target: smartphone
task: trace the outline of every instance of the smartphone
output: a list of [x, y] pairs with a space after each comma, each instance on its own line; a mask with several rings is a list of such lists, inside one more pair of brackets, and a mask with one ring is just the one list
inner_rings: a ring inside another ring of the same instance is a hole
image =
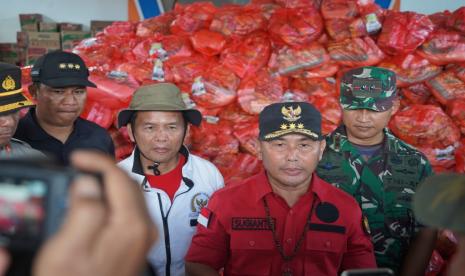
[[50, 161], [44, 160], [23, 160], [16, 159], [12, 160], [0, 160], [0, 246], [7, 248], [11, 252], [35, 252], [45, 240], [56, 232], [60, 226], [67, 208], [68, 188], [72, 180], [78, 174], [73, 169], [56, 165]]
[[346, 270], [341, 273], [341, 276], [394, 276], [394, 272], [391, 269], [387, 268], [374, 268], [372, 269], [354, 269]]

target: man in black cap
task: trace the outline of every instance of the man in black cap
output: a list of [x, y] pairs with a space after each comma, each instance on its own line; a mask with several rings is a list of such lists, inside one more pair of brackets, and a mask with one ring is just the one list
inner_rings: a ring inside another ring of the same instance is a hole
[[35, 105], [22, 93], [21, 80], [21, 70], [16, 66], [5, 63], [0, 63], [0, 134], [0, 158], [4, 158], [26, 156], [41, 154], [22, 141], [12, 138], [13, 135], [17, 127], [19, 119], [19, 111], [20, 109], [29, 107]]
[[197, 232], [194, 236], [189, 250], [186, 256], [186, 270], [189, 275], [217, 275], [223, 267], [225, 275], [338, 275], [342, 270], [354, 268], [371, 268], [376, 267], [372, 245], [357, 202], [350, 196], [318, 178], [314, 171], [325, 147], [325, 141], [321, 133], [321, 115], [311, 104], [302, 102], [278, 103], [267, 106], [259, 115], [259, 134], [258, 155], [263, 162], [264, 171], [235, 185], [229, 186], [215, 193], [199, 215]]
[[82, 59], [76, 54], [60, 51], [53, 51], [39, 58], [32, 68], [31, 75], [33, 83], [29, 88], [31, 94], [36, 101], [36, 107], [31, 109], [27, 115], [20, 120], [15, 137], [27, 142], [34, 148], [43, 152], [64, 164], [68, 164], [70, 153], [77, 148], [95, 149], [108, 154], [114, 157], [114, 146], [110, 136], [105, 130], [96, 124], [79, 117], [85, 104], [87, 95], [86, 87], [96, 87], [96, 85], [88, 80], [89, 72]]

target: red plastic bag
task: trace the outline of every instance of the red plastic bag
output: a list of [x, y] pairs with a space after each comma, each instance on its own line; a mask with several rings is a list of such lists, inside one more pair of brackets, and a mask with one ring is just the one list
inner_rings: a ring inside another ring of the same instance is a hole
[[321, 66], [311, 70], [306, 70], [303, 72], [299, 74], [294, 74], [293, 77], [298, 78], [323, 78], [330, 77], [334, 75], [338, 72], [339, 68], [338, 64], [331, 60], [327, 62], [326, 62]]
[[428, 146], [417, 145], [416, 148], [426, 156], [429, 161], [435, 172], [443, 172], [453, 170], [456, 163], [454, 154], [455, 150], [455, 146], [451, 145], [445, 148], [435, 148]]
[[176, 4], [174, 11], [176, 15], [176, 19], [172, 23], [170, 29], [172, 34], [180, 35], [184, 35], [192, 33], [203, 28], [208, 28], [214, 15], [217, 11], [217, 8], [210, 2], [194, 2], [194, 3], [187, 5]]
[[171, 82], [180, 83], [180, 82], [191, 83], [204, 72], [207, 70], [210, 61], [199, 55], [195, 55], [190, 57], [174, 57], [170, 58], [166, 61], [163, 64], [164, 77], [167, 82]]
[[281, 101], [285, 88], [285, 84], [287, 80], [282, 77], [277, 76], [273, 76], [266, 70], [261, 70], [254, 75], [242, 80], [237, 94], [238, 96], [238, 103], [244, 111], [250, 114], [259, 114], [267, 105]]
[[267, 22], [260, 9], [252, 6], [248, 6], [244, 7], [240, 6], [229, 7], [221, 9], [215, 16], [212, 21], [210, 26], [210, 30], [215, 31], [221, 33], [226, 36], [244, 36], [256, 31], [260, 31], [265, 30], [267, 26]]
[[258, 124], [258, 120], [255, 120], [252, 122], [240, 124], [235, 124], [234, 129], [233, 135], [239, 140], [240, 144], [240, 149], [245, 152], [249, 153], [257, 157], [258, 151], [257, 153], [258, 147], [257, 145], [258, 141], [258, 137], [259, 131]]
[[275, 0], [275, 2], [279, 4], [281, 6], [287, 8], [298, 8], [302, 7], [311, 6], [317, 9], [319, 9], [319, 8], [321, 4], [321, 0]]
[[465, 98], [463, 99], [451, 100], [447, 106], [446, 112], [452, 119], [457, 126], [461, 131], [462, 134], [465, 135]]
[[311, 6], [308, 6], [303, 8], [288, 9], [284, 8], [276, 10], [270, 19], [268, 31], [274, 43], [281, 45], [285, 44], [296, 47], [302, 47], [313, 41], [317, 40], [321, 34], [323, 29], [323, 22], [321, 17], [317, 10]]
[[322, 117], [322, 133], [325, 135], [332, 132], [337, 128], [341, 121], [342, 117], [342, 110], [339, 102], [339, 98], [335, 96], [322, 91], [318, 91], [320, 92], [315, 92], [311, 94], [309, 98], [309, 102], [315, 106], [320, 112]]
[[403, 98], [407, 99], [410, 104], [425, 104], [431, 96], [431, 92], [429, 88], [423, 83], [419, 83], [414, 85], [401, 89], [400, 92]]
[[109, 128], [109, 133], [113, 141], [115, 148], [115, 156], [116, 162], [118, 162], [129, 156], [132, 152], [134, 148], [134, 144], [130, 141], [128, 137], [126, 137], [127, 133], [127, 131], [125, 127], [122, 128], [118, 130], [114, 128]]
[[258, 32], [260, 33], [254, 33], [241, 40], [234, 41], [222, 52], [220, 62], [229, 68], [241, 78], [243, 78], [248, 75], [252, 75], [266, 65], [269, 59], [271, 50], [271, 45], [267, 35], [264, 33]]
[[141, 63], [133, 63], [127, 62], [129, 63], [121, 63], [118, 67], [117, 65], [116, 70], [120, 72], [124, 72], [128, 75], [132, 77], [140, 83], [142, 83], [147, 80], [151, 80], [152, 76], [153, 65], [147, 62]]
[[321, 12], [324, 19], [352, 19], [359, 14], [357, 3], [357, 0], [323, 0], [321, 6]]
[[302, 91], [310, 96], [315, 93], [322, 95], [322, 94], [326, 94], [337, 97], [339, 94], [335, 84], [335, 80], [331, 78], [310, 78], [306, 79], [295, 79], [291, 81], [290, 88], [293, 91]]
[[241, 125], [244, 123], [249, 123], [253, 121], [257, 120], [257, 116], [253, 116], [249, 114], [244, 112], [236, 103], [232, 103], [221, 109], [219, 116], [221, 120], [226, 120], [232, 122], [233, 124], [237, 124]]
[[463, 6], [454, 11], [450, 17], [448, 17], [447, 24], [449, 27], [453, 28], [462, 33], [462, 35], [465, 35], [465, 6]]
[[155, 37], [148, 39], [143, 40], [132, 49], [132, 52], [135, 56], [138, 61], [141, 62], [148, 60], [159, 59], [163, 61], [171, 57], [188, 57], [194, 55], [194, 51], [191, 46], [191, 44], [188, 37], [171, 35], [160, 37]]
[[118, 37], [121, 39], [126, 39], [129, 37], [133, 37], [135, 36], [136, 26], [137, 23], [126, 21], [117, 21], [104, 28], [103, 32], [105, 36], [110, 37]]
[[444, 72], [432, 79], [426, 81], [426, 85], [430, 88], [434, 96], [441, 104], [446, 105], [450, 101], [457, 99], [465, 99], [465, 83], [460, 80], [453, 72], [448, 70]]
[[455, 144], [460, 139], [460, 131], [454, 124], [450, 117], [448, 117], [440, 107], [429, 105], [411, 105], [411, 106], [396, 113], [391, 119], [389, 123], [389, 127], [396, 136], [408, 143], [414, 146], [418, 146], [438, 148], [442, 149]]
[[455, 152], [456, 168], [456, 172], [461, 173], [465, 173], [465, 138], [462, 138], [460, 142], [458, 147]]
[[298, 49], [286, 46], [275, 50], [272, 54], [269, 61], [268, 66], [274, 74], [277, 74], [287, 76], [299, 73], [305, 70], [313, 69], [321, 66], [329, 60], [329, 57], [324, 47], [316, 42], [309, 45]]
[[172, 12], [168, 12], [158, 16], [149, 18], [142, 21], [137, 24], [136, 31], [136, 35], [140, 37], [150, 37], [157, 34], [166, 35], [170, 33], [170, 25], [175, 17]]
[[433, 65], [426, 59], [414, 53], [411, 54], [401, 55], [385, 59], [377, 66], [393, 70], [396, 74], [396, 82], [398, 87], [404, 87], [430, 79], [438, 75], [443, 69], [439, 66]]
[[330, 55], [331, 59], [341, 65], [345, 65], [351, 67], [377, 65], [381, 60], [383, 60], [385, 56], [384, 54], [370, 37], [360, 38], [348, 39], [341, 41], [333, 41], [328, 43], [327, 49]]
[[380, 48], [385, 52], [392, 55], [411, 53], [424, 42], [434, 29], [434, 25], [429, 18], [425, 15], [418, 14], [413, 12], [399, 12], [390, 10], [387, 13], [384, 21], [382, 30], [377, 41]]
[[239, 150], [239, 142], [232, 134], [233, 129], [230, 122], [220, 120], [216, 117], [204, 117], [201, 126], [197, 128], [192, 128], [192, 152], [193, 152], [211, 160], [212, 159], [219, 155], [226, 154], [237, 154]]
[[458, 78], [465, 82], [465, 64], [460, 65], [458, 64], [451, 68]]
[[260, 172], [262, 168], [260, 160], [253, 156], [249, 154], [245, 153], [241, 153], [237, 154], [225, 154], [219, 155], [211, 161], [217, 166], [224, 178], [226, 186], [231, 185], [256, 174]]
[[226, 43], [226, 39], [220, 33], [203, 29], [196, 32], [190, 37], [190, 39], [195, 50], [207, 56], [214, 56], [220, 53], [223, 49]]
[[237, 93], [236, 92], [241, 80], [228, 68], [221, 64], [217, 65], [211, 64], [208, 70], [195, 80], [192, 87], [192, 99], [197, 103], [209, 108], [215, 108], [225, 106], [233, 102], [236, 98]]
[[430, 38], [421, 46], [419, 53], [421, 55], [428, 59], [430, 62], [441, 65], [457, 62], [465, 62], [465, 35], [455, 31], [451, 30], [440, 29], [434, 32]]
[[102, 104], [98, 102], [92, 101], [88, 99], [84, 108], [80, 116], [82, 118], [93, 122], [106, 129], [108, 129], [112, 125], [116, 111], [109, 108]]
[[452, 15], [450, 11], [446, 10], [445, 11], [432, 14], [428, 15], [428, 17], [433, 23], [435, 27], [435, 31], [437, 29], [443, 28], [447, 28], [447, 21], [451, 16]]
[[104, 101], [105, 105], [113, 109], [119, 109], [127, 106], [129, 103], [135, 90], [138, 88], [138, 83], [127, 78], [118, 79], [108, 78], [110, 77], [99, 76], [92, 74], [89, 78], [90, 81], [97, 85], [97, 89], [90, 87], [88, 89], [88, 99], [95, 101]]
[[441, 272], [445, 262], [444, 261], [440, 254], [436, 251], [438, 250], [434, 250], [431, 257], [428, 265], [425, 272], [425, 276], [436, 276], [440, 275], [440, 271]]

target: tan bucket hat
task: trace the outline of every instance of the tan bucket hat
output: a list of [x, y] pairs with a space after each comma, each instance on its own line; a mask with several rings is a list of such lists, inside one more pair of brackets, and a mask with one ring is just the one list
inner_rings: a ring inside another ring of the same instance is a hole
[[138, 111], [178, 111], [183, 112], [185, 119], [190, 123], [196, 126], [200, 125], [202, 119], [202, 115], [199, 110], [188, 108], [183, 100], [181, 91], [177, 86], [171, 83], [157, 83], [157, 84], [142, 86], [135, 91], [130, 104], [128, 108], [119, 112], [118, 117], [118, 126], [119, 128], [128, 124], [131, 119], [133, 114]]

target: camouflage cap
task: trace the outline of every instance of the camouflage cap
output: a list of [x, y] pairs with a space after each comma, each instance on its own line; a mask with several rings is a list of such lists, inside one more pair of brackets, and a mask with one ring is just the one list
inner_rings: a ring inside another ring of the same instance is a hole
[[422, 223], [437, 228], [446, 228], [451, 230], [465, 233], [465, 174], [460, 174], [448, 173], [435, 175], [428, 177], [417, 189], [413, 199], [413, 207], [416, 218]]
[[351, 110], [356, 109], [368, 109], [381, 112], [385, 111], [392, 107], [396, 92], [396, 77], [394, 72], [387, 69], [375, 67], [360, 67], [348, 71], [343, 75], [340, 86], [340, 102], [343, 108]]

